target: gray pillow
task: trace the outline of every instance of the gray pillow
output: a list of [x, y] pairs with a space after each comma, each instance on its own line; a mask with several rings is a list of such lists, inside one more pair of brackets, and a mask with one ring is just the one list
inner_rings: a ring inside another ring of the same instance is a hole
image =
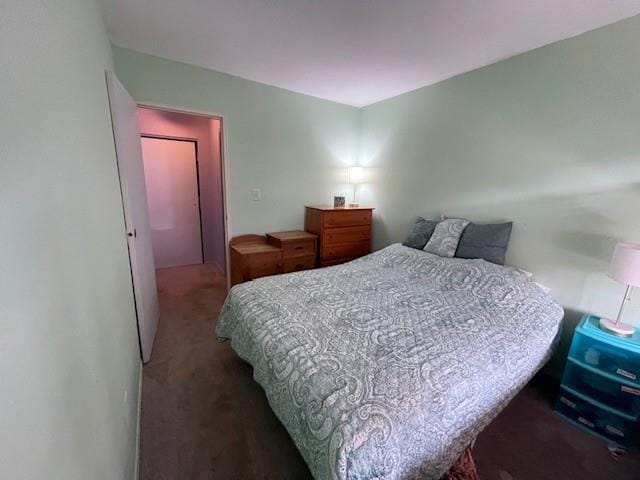
[[463, 232], [460, 238], [455, 255], [456, 257], [469, 259], [478, 258], [500, 265], [504, 265], [506, 253], [512, 229], [513, 222], [498, 224], [480, 224], [470, 223]]
[[438, 221], [427, 220], [419, 216], [417, 220], [412, 226], [403, 244], [403, 245], [422, 250], [432, 236]]
[[437, 224], [433, 234], [425, 246], [424, 251], [444, 257], [453, 257], [456, 252], [461, 235], [470, 222], [463, 219], [453, 218], [442, 220]]

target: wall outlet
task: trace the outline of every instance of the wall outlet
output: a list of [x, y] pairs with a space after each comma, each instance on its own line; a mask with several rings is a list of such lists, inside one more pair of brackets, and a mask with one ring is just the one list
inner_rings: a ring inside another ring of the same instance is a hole
[[254, 201], [261, 201], [261, 190], [257, 188], [255, 188], [251, 190], [251, 200]]

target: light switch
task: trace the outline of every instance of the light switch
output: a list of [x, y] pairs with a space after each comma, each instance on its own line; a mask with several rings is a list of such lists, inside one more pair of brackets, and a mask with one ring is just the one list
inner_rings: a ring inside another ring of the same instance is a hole
[[261, 190], [257, 188], [255, 188], [251, 190], [251, 200], [256, 201], [261, 201]]

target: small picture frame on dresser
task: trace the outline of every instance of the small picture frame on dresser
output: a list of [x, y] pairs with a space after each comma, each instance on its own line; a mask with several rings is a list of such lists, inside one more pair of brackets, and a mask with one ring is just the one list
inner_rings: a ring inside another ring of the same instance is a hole
[[344, 208], [345, 206], [345, 196], [341, 195], [337, 195], [335, 196], [334, 197], [334, 208]]

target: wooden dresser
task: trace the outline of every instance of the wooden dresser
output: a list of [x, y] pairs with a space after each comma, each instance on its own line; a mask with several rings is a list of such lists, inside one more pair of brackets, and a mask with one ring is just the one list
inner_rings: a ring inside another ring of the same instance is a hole
[[323, 267], [343, 263], [367, 254], [371, 252], [371, 240], [372, 208], [366, 207], [350, 207], [336, 208], [328, 206], [307, 206], [305, 214], [305, 231], [318, 235], [319, 239], [318, 250], [319, 266]]
[[317, 255], [316, 250], [318, 236], [311, 233], [299, 230], [269, 233], [265, 236], [261, 235], [244, 235], [233, 238], [230, 242], [231, 286], [247, 281], [265, 276], [287, 273], [315, 268]]

